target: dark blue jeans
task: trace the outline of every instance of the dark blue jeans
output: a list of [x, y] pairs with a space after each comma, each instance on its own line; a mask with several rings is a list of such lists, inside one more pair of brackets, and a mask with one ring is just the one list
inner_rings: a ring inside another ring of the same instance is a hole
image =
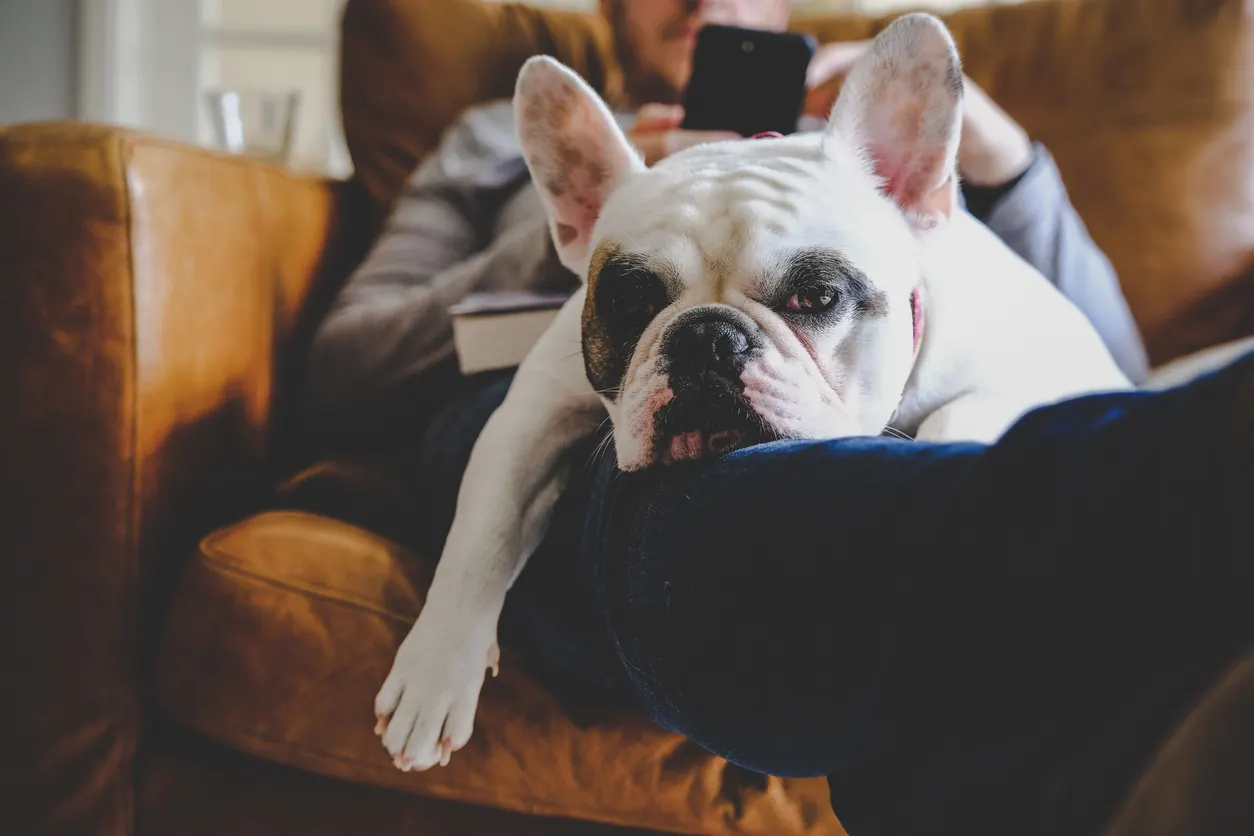
[[[594, 441], [574, 452], [574, 476], [546, 539], [512, 591], [501, 631], [555, 680], [584, 689], [582, 698], [626, 696], [661, 724], [747, 769], [779, 775], [827, 775], [835, 811], [852, 836], [911, 834], [1097, 834], [1158, 743], [1204, 688], [1254, 641], [1254, 370], [1254, 356], [1166, 394], [1122, 393], [1082, 398], [1032, 412], [995, 445], [915, 443], [886, 437], [769, 443], [706, 462], [636, 474], [618, 473], [612, 450], [594, 457]], [[429, 431], [425, 467], [432, 505], [447, 526], [461, 469], [477, 434], [509, 383], [501, 375], [450, 407]]]

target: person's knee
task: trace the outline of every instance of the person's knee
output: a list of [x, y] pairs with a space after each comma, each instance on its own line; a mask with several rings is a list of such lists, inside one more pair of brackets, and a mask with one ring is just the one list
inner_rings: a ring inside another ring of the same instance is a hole
[[706, 597], [707, 585], [692, 577], [703, 557], [702, 552], [682, 547], [688, 540], [686, 504], [677, 488], [665, 476], [624, 475], [614, 505], [612, 530], [608, 533], [604, 561], [607, 620], [621, 660], [645, 708], [662, 726], [685, 731], [691, 719], [693, 701], [701, 702], [703, 687], [720, 672], [711, 670], [705, 679], [692, 676], [709, 650], [712, 630], [718, 619]]
[[877, 643], [866, 641], [889, 586], [884, 563], [858, 559], [866, 542], [855, 530], [841, 549], [816, 537], [815, 527], [776, 525], [802, 508], [793, 459], [747, 467], [744, 461], [715, 462], [648, 473], [619, 475], [599, 514], [606, 520], [592, 559], [603, 580], [605, 615], [610, 637], [638, 703], [659, 725], [682, 734], [714, 753], [753, 771], [792, 776], [825, 774], [844, 751], [846, 721], [862, 709], [875, 668]]
[[764, 711], [772, 715], [769, 673], [758, 670], [756, 661], [773, 652], [769, 645], [774, 635], [752, 629], [757, 620], [746, 616], [745, 607], [754, 607], [752, 579], [763, 556], [759, 544], [735, 538], [717, 502], [694, 501], [693, 484], [679, 474], [620, 477], [627, 485], [614, 501], [614, 521], [603, 559], [608, 624], [613, 642], [638, 702], [657, 724], [685, 735], [708, 750], [754, 770], [786, 774], [796, 766], [774, 751], [776, 742], [787, 747], [786, 735], [773, 740], [763, 734]]

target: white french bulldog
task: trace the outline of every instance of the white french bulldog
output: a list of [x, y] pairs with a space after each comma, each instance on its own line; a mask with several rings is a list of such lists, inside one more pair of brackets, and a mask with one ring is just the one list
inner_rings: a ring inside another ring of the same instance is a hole
[[540, 541], [566, 479], [565, 452], [610, 417], [619, 464], [626, 471], [719, 453], [765, 440], [875, 435], [889, 429], [923, 440], [994, 440], [1028, 409], [1082, 393], [1131, 388], [1089, 322], [1039, 274], [958, 206], [956, 154], [962, 117], [963, 77], [955, 44], [938, 18], [918, 13], [902, 16], [882, 32], [850, 72], [824, 132], [691, 147], [647, 169], [596, 93], [571, 71], [547, 56], [529, 59], [516, 81], [515, 116], [526, 160], [544, 203], [561, 263], [586, 280], [519, 368], [505, 401], [489, 420], [469, 459], [453, 525], [422, 611], [375, 700], [379, 734], [398, 767], [408, 770], [442, 764], [469, 739], [485, 669], [498, 667], [497, 626], [505, 595]]

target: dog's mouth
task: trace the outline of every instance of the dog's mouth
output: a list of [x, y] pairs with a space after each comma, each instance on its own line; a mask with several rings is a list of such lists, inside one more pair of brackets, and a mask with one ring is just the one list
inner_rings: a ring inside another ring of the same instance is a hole
[[677, 397], [657, 412], [654, 417], [654, 461], [666, 465], [725, 454], [735, 450], [772, 440], [777, 436], [741, 396], [729, 394], [714, 401], [693, 401]]
[[663, 446], [659, 452], [658, 459], [662, 464], [667, 465], [682, 461], [693, 461], [709, 455], [718, 455], [758, 443], [758, 439], [748, 427], [713, 431], [696, 430], [672, 434], [661, 440]]

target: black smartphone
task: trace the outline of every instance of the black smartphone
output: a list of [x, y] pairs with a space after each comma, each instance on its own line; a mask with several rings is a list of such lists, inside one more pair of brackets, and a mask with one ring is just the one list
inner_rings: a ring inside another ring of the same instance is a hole
[[796, 33], [763, 31], [709, 23], [698, 32], [691, 77], [685, 93], [683, 129], [733, 131], [747, 137], [766, 132], [795, 133], [803, 110], [806, 96], [806, 74], [817, 45], [813, 37]]

